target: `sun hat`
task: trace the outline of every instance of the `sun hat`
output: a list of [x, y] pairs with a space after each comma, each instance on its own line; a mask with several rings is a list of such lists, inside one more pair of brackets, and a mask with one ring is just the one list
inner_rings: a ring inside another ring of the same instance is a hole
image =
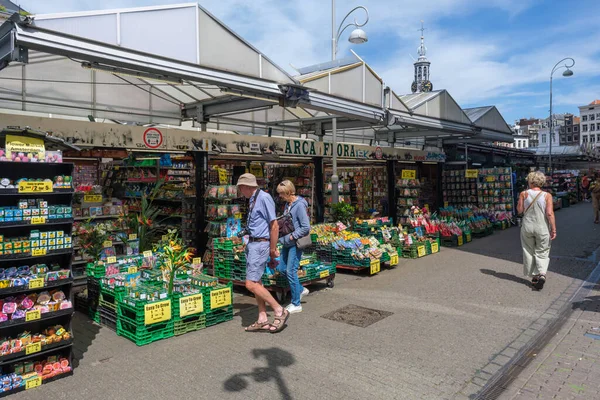
[[241, 186], [242, 185], [252, 187], [258, 187], [257, 181], [255, 176], [253, 174], [249, 173], [245, 173], [239, 177], [237, 184], [237, 186]]

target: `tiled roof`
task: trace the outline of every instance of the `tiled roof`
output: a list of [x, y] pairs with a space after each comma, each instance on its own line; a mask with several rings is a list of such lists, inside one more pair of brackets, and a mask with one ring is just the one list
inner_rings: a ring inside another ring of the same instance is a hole
[[600, 100], [596, 100], [594, 101], [588, 105], [591, 105], [589, 106], [596, 105], [600, 105]]
[[575, 124], [580, 124], [581, 120], [580, 117], [574, 117], [573, 122]]

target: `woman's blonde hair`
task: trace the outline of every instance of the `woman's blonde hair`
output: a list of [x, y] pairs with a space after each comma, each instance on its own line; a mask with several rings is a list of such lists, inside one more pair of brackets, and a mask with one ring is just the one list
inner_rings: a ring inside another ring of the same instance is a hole
[[277, 193], [281, 195], [287, 195], [285, 196], [293, 195], [296, 193], [294, 184], [289, 180], [283, 180], [277, 187]]
[[546, 176], [540, 171], [533, 171], [535, 172], [530, 172], [527, 177], [527, 180], [530, 185], [534, 187], [537, 187], [541, 188], [546, 185]]

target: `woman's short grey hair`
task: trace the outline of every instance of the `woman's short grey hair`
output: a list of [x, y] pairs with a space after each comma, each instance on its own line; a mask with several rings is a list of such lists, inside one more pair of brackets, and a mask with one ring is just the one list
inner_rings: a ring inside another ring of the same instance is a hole
[[530, 185], [534, 187], [538, 187], [542, 188], [546, 183], [546, 176], [540, 171], [535, 171], [530, 173], [529, 173], [527, 177], [527, 180]]

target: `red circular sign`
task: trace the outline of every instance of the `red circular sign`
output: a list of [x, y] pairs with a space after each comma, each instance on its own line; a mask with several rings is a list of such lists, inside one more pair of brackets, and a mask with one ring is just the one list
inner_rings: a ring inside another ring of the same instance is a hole
[[152, 127], [143, 132], [143, 140], [145, 145], [150, 148], [155, 149], [159, 148], [163, 142], [163, 136], [160, 130]]
[[376, 159], [380, 160], [381, 159], [383, 158], [383, 153], [382, 148], [378, 146], [377, 148], [376, 146], [375, 155]]

